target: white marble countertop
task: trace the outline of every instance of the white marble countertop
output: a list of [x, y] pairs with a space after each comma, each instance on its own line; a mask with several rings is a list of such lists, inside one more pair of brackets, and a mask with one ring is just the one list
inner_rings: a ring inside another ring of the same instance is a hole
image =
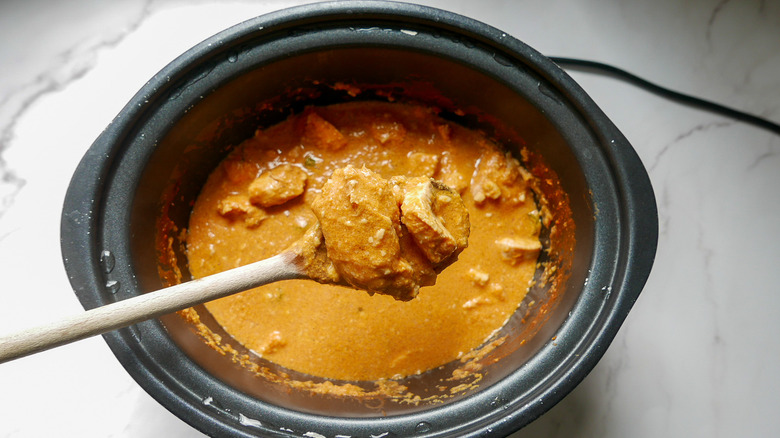
[[[660, 237], [656, 264], [645, 289], [606, 355], [581, 385], [545, 415], [514, 437], [760, 437], [780, 435], [780, 294], [780, 136], [712, 114], [683, 107], [616, 80], [586, 73], [571, 73], [633, 143], [649, 171], [659, 203]], [[250, 17], [303, 2], [277, 1], [138, 0], [121, 2], [36, 0], [0, 2], [0, 295], [0, 334], [81, 310], [64, 273], [59, 246], [60, 206], [69, 180], [84, 151], [148, 78], [178, 55], [214, 33]], [[601, 0], [457, 1], [429, 0], [422, 2], [485, 21], [548, 55], [584, 58], [615, 64], [653, 81], [780, 122], [780, 2], [768, 0], [705, 0], [683, 1]], [[156, 403], [124, 371], [100, 337], [0, 365], [0, 437], [192, 437], [200, 434]]]

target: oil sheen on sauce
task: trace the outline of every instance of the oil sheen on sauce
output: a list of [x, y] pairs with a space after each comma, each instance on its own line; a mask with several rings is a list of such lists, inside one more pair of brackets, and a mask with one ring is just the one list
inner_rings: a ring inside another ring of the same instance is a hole
[[295, 371], [331, 379], [350, 380], [373, 380], [409, 376], [440, 366], [467, 354], [484, 343], [515, 311], [530, 287], [541, 246], [539, 242], [540, 218], [529, 183], [531, 177], [514, 159], [480, 133], [441, 119], [429, 108], [398, 103], [356, 102], [308, 109], [277, 125], [256, 132], [254, 137], [243, 142], [213, 171], [193, 207], [187, 238], [187, 254], [191, 273], [198, 278], [275, 255], [300, 238], [316, 219], [310, 206], [333, 171], [346, 166], [365, 167], [389, 179], [394, 176], [433, 177], [459, 192], [469, 212], [471, 228], [468, 245], [456, 262], [439, 274], [435, 285], [421, 288], [418, 295], [409, 301], [400, 301], [388, 296], [303, 280], [291, 280], [268, 285], [205, 304], [218, 323], [237, 341], [264, 358]]

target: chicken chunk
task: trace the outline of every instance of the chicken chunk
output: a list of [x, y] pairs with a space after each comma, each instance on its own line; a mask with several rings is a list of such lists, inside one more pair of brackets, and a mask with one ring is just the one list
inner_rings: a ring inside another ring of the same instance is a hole
[[253, 180], [257, 176], [259, 169], [257, 164], [243, 159], [239, 156], [230, 155], [223, 164], [222, 167], [228, 180], [237, 184], [245, 183]]
[[517, 204], [525, 201], [525, 190], [526, 186], [519, 162], [508, 153], [505, 154], [493, 149], [487, 149], [480, 157], [471, 181], [471, 193], [474, 200], [478, 205], [490, 200], [496, 200], [500, 198], [507, 202]]
[[380, 120], [371, 125], [370, 130], [371, 135], [379, 144], [388, 146], [403, 140], [406, 134], [406, 130], [402, 123], [391, 120]]
[[295, 166], [288, 164], [282, 164], [272, 169], [265, 171], [250, 184], [248, 189], [249, 201], [253, 204], [262, 207], [268, 207], [282, 204], [301, 195], [304, 191], [308, 175], [305, 171]]
[[466, 276], [474, 285], [482, 287], [488, 284], [490, 278], [490, 274], [480, 269], [474, 268], [472, 267], [467, 271]]
[[435, 178], [456, 191], [460, 194], [463, 194], [469, 186], [469, 179], [458, 169], [451, 154], [445, 151], [441, 155], [438, 165], [438, 171], [433, 175]]
[[438, 169], [440, 158], [438, 155], [419, 152], [413, 152], [408, 155], [409, 162], [411, 163], [412, 174], [418, 176], [433, 177]]
[[541, 243], [538, 239], [511, 237], [497, 239], [495, 243], [501, 252], [502, 259], [514, 265], [524, 260], [536, 260], [542, 247]]
[[467, 245], [469, 232], [469, 219], [467, 210], [459, 195], [451, 189], [432, 179], [423, 177], [408, 178], [404, 184], [404, 195], [401, 207], [401, 221], [406, 227], [417, 245], [425, 255], [435, 266], [452, 257], [456, 257]]
[[251, 228], [259, 226], [267, 216], [265, 211], [251, 204], [247, 196], [243, 195], [230, 195], [225, 198], [220, 200], [218, 204], [218, 214], [231, 220], [236, 220], [243, 219], [246, 225]]
[[313, 111], [309, 111], [304, 118], [304, 123], [302, 139], [302, 143], [306, 146], [314, 147], [326, 150], [337, 150], [341, 149], [346, 145], [347, 141], [343, 134], [332, 124]]

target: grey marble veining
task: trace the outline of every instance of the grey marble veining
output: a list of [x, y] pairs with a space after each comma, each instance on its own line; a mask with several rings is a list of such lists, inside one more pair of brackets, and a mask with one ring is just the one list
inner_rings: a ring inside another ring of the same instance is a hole
[[[570, 72], [631, 141], [648, 169], [659, 205], [660, 237], [656, 262], [647, 286], [603, 359], [574, 391], [542, 417], [513, 437], [759, 437], [780, 435], [779, 319], [780, 247], [780, 136], [727, 118], [677, 104], [611, 78], [577, 71]], [[76, 0], [60, 4], [37, 0], [0, 3], [0, 288], [0, 333], [78, 311], [80, 307], [69, 288], [59, 253], [59, 215], [65, 188], [84, 151], [141, 86], [171, 60], [201, 40], [244, 19], [303, 2], [295, 1], [252, 1], [162, 0], [111, 2]], [[423, 3], [474, 17], [503, 30], [548, 55], [578, 57], [612, 63], [655, 82], [757, 114], [780, 124], [780, 2], [765, 0], [675, 0], [427, 1]], [[78, 436], [83, 437], [188, 437], [200, 435], [151, 399], [123, 370], [100, 338], [95, 338], [0, 366], [0, 437]]]
[[[0, 21], [5, 41], [17, 43], [0, 45], [0, 59], [5, 66], [0, 87], [0, 154], [13, 142], [15, 123], [42, 97], [62, 90], [74, 81], [79, 80], [94, 67], [97, 54], [102, 50], [111, 49], [127, 35], [135, 30], [147, 15], [148, 4], [144, 2], [120, 2], [107, 4], [99, 1], [81, 1], [73, 3], [55, 3], [41, 0], [10, 2], [3, 6]], [[17, 174], [0, 155], [0, 216], [12, 206], [15, 195], [25, 185], [25, 178]], [[91, 18], [82, 21], [84, 15]]]

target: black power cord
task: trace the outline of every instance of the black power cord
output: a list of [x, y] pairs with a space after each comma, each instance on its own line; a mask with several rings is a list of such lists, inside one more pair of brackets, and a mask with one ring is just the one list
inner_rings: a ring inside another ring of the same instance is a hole
[[552, 61], [564, 68], [605, 74], [623, 80], [646, 90], [682, 104], [705, 110], [765, 129], [780, 136], [780, 125], [769, 120], [710, 101], [697, 97], [681, 93], [655, 84], [617, 67], [599, 62], [587, 60], [563, 57], [549, 57]]

